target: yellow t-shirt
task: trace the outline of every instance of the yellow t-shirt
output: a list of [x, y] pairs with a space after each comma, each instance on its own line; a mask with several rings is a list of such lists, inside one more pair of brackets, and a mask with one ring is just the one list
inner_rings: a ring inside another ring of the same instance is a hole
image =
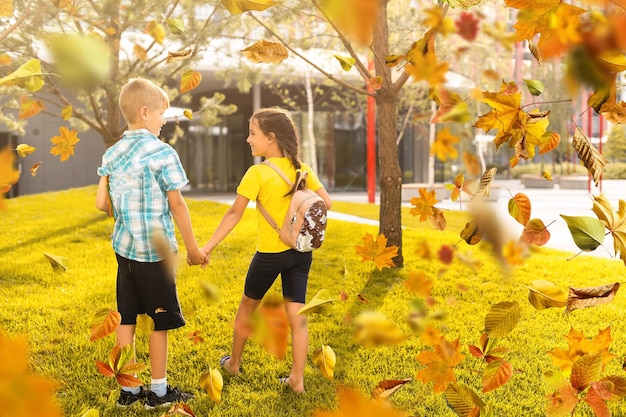
[[[284, 196], [289, 192], [290, 188], [283, 178], [270, 166], [262, 163], [249, 167], [242, 179], [237, 189], [238, 194], [253, 201], [259, 201], [280, 227], [289, 207], [289, 196]], [[290, 248], [280, 240], [277, 232], [272, 228], [257, 207], [257, 226], [258, 232], [257, 251], [267, 253], [279, 253]], [[295, 169], [288, 158], [268, 158], [275, 165], [293, 182], [296, 176]], [[302, 164], [302, 170], [308, 171], [308, 188], [315, 191], [323, 187], [317, 176], [308, 165]]]

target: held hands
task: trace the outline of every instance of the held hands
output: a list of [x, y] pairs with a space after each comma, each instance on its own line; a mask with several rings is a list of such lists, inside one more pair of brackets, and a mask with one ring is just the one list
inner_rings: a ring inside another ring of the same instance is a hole
[[206, 253], [201, 250], [197, 246], [193, 249], [188, 251], [187, 256], [187, 262], [189, 266], [198, 265], [203, 269], [208, 265], [209, 261], [209, 257]]

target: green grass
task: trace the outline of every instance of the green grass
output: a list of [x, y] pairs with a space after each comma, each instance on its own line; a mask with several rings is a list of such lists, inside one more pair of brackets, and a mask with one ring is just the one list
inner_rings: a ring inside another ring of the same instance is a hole
[[[622, 319], [626, 303], [621, 291], [610, 304], [564, 314], [563, 309], [535, 310], [528, 302], [527, 284], [537, 279], [546, 279], [562, 287], [589, 287], [619, 281], [625, 272], [623, 262], [579, 256], [568, 262], [569, 253], [538, 248], [523, 264], [506, 275], [483, 247], [458, 244], [460, 252], [469, 252], [484, 265], [476, 272], [456, 260], [449, 265], [415, 256], [417, 246], [426, 241], [435, 255], [441, 245], [455, 245], [459, 240], [459, 231], [465, 221], [463, 215], [450, 213], [448, 231], [436, 231], [420, 225], [409, 213], [403, 212], [405, 268], [371, 272], [372, 264], [363, 264], [353, 249], [366, 233], [377, 234], [377, 227], [331, 220], [323, 247], [315, 252], [309, 283], [308, 299], [324, 287], [338, 298], [328, 316], [310, 315], [310, 355], [323, 344], [331, 345], [337, 356], [334, 381], [325, 380], [310, 358], [305, 372], [306, 395], [298, 396], [278, 384], [277, 377], [287, 375], [290, 360], [276, 360], [252, 338], [244, 351], [242, 376], [225, 378], [221, 404], [216, 404], [196, 386], [201, 374], [211, 368], [219, 368], [219, 358], [230, 350], [232, 325], [243, 287], [243, 280], [256, 243], [256, 214], [250, 209], [236, 228], [214, 252], [208, 269], [191, 268], [181, 263], [177, 279], [180, 299], [188, 325], [170, 333], [169, 382], [196, 393], [196, 398], [190, 403], [197, 416], [311, 416], [316, 410], [337, 408], [337, 388], [343, 385], [358, 388], [367, 396], [382, 379], [414, 378], [390, 398], [393, 405], [415, 416], [438, 417], [455, 416], [441, 394], [434, 394], [431, 386], [414, 379], [420, 366], [415, 357], [426, 348], [406, 322], [415, 296], [402, 284], [408, 273], [422, 271], [436, 280], [431, 294], [436, 304], [428, 309], [444, 318], [432, 321], [450, 340], [459, 339], [466, 359], [455, 371], [457, 380], [473, 388], [494, 410], [494, 416], [545, 416], [545, 395], [549, 392], [541, 377], [544, 369], [555, 369], [546, 351], [568, 348], [565, 337], [572, 326], [590, 338], [610, 325], [612, 338], [611, 352], [616, 355], [603, 374], [623, 374], [622, 359], [626, 354], [626, 322]], [[8, 210], [0, 213], [3, 226], [0, 230], [0, 328], [10, 335], [27, 334], [34, 371], [59, 381], [58, 398], [66, 416], [80, 416], [91, 407], [99, 410], [100, 416], [158, 416], [137, 406], [121, 411], [114, 406], [118, 391], [116, 382], [97, 373], [95, 360], [105, 360], [114, 342], [113, 336], [90, 343], [89, 328], [92, 314], [102, 307], [115, 307], [115, 283], [116, 263], [109, 239], [113, 220], [94, 209], [95, 186], [78, 189], [7, 199]], [[521, 320], [515, 329], [498, 343], [511, 349], [505, 356], [516, 371], [508, 384], [485, 394], [481, 392], [480, 375], [484, 365], [469, 355], [467, 344], [477, 344], [491, 305], [504, 301], [517, 301], [521, 306]], [[351, 319], [370, 309], [387, 315], [409, 338], [400, 345], [365, 348], [354, 341]], [[212, 202], [188, 200], [197, 239], [204, 244], [228, 206]], [[335, 202], [334, 209], [377, 218], [377, 206]], [[64, 257], [69, 270], [64, 273], [54, 273], [42, 251]], [[216, 303], [210, 303], [202, 292], [203, 282], [218, 287], [222, 298]], [[145, 334], [137, 337], [138, 361], [148, 364]], [[609, 402], [613, 415], [626, 415], [626, 402]], [[186, 335], [200, 330], [205, 342], [195, 345]], [[575, 416], [593, 416], [588, 406], [580, 406]], [[345, 302], [338, 299], [342, 290], [349, 296]], [[147, 370], [139, 376], [149, 383]], [[280, 292], [278, 282], [270, 292]]]

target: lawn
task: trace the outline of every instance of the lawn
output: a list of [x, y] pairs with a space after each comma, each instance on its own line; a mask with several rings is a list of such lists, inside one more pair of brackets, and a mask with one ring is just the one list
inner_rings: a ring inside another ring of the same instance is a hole
[[[169, 382], [197, 394], [189, 404], [197, 416], [311, 416], [320, 410], [340, 412], [339, 387], [354, 388], [367, 398], [382, 380], [412, 379], [389, 398], [389, 402], [408, 416], [442, 417], [458, 415], [448, 407], [444, 393], [435, 393], [432, 382], [424, 383], [415, 376], [424, 368], [415, 357], [432, 349], [415, 324], [418, 309], [431, 329], [437, 328], [448, 341], [458, 340], [464, 361], [454, 368], [455, 381], [472, 389], [493, 410], [493, 416], [546, 416], [546, 395], [551, 392], [542, 377], [545, 370], [557, 370], [547, 352], [569, 348], [565, 337], [573, 327], [592, 340], [602, 330], [610, 328], [612, 360], [608, 361], [601, 374], [625, 376], [621, 366], [626, 355], [626, 324], [622, 318], [626, 302], [621, 292], [608, 304], [565, 313], [563, 307], [537, 311], [528, 301], [528, 286], [535, 279], [549, 280], [566, 291], [570, 287], [592, 287], [620, 281], [626, 268], [622, 262], [580, 255], [568, 261], [569, 253], [539, 248], [506, 274], [484, 244], [470, 246], [458, 237], [467, 217], [463, 214], [448, 212], [448, 228], [444, 233], [418, 221], [403, 211], [405, 268], [379, 271], [354, 252], [367, 232], [376, 236], [377, 227], [336, 221], [329, 222], [326, 242], [314, 255], [307, 299], [326, 288], [335, 299], [329, 312], [309, 315], [310, 355], [305, 374], [306, 395], [295, 395], [277, 382], [289, 372], [289, 349], [284, 361], [265, 351], [257, 337], [250, 339], [243, 357], [243, 373], [238, 377], [225, 376], [221, 403], [214, 402], [198, 385], [199, 377], [211, 368], [219, 368], [219, 358], [230, 350], [233, 320], [242, 291], [245, 272], [255, 249], [256, 212], [249, 210], [236, 228], [214, 252], [208, 269], [191, 268], [181, 261], [177, 278], [179, 294], [187, 325], [170, 333]], [[3, 223], [0, 235], [0, 330], [10, 337], [26, 335], [30, 348], [33, 372], [59, 381], [57, 397], [65, 416], [82, 416], [88, 409], [97, 409], [100, 416], [155, 416], [161, 413], [146, 411], [138, 405], [122, 410], [114, 406], [119, 391], [115, 381], [99, 374], [94, 361], [105, 361], [114, 343], [113, 335], [91, 343], [88, 333], [93, 314], [101, 308], [115, 308], [115, 260], [109, 239], [113, 221], [94, 207], [95, 186], [6, 200], [7, 210], [0, 213]], [[497, 343], [510, 349], [501, 355], [512, 365], [513, 373], [509, 383], [483, 394], [481, 377], [486, 363], [472, 356], [467, 345], [478, 345], [491, 306], [506, 301], [520, 304], [520, 322]], [[401, 343], [367, 347], [355, 339], [355, 324], [364, 312], [383, 313], [407, 339]], [[228, 206], [213, 202], [188, 200], [197, 239], [204, 244]], [[333, 348], [337, 358], [333, 380], [326, 379], [312, 361], [312, 354], [324, 344]], [[419, 273], [435, 282], [428, 297], [418, 296], [404, 284], [407, 278]], [[378, 210], [373, 206], [337, 202], [334, 210], [376, 218]], [[55, 273], [43, 252], [61, 257], [68, 270]], [[145, 334], [137, 337], [138, 362], [148, 363]], [[454, 260], [446, 265], [436, 255], [443, 245], [454, 247]], [[626, 402], [607, 402], [614, 416], [626, 415]], [[2, 367], [10, 362], [9, 353], [0, 346], [0, 377], [0, 395], [2, 399]], [[575, 416], [593, 416], [588, 404], [578, 406]], [[463, 255], [483, 264], [478, 269], [458, 260]], [[215, 288], [220, 298], [207, 297], [206, 287]], [[198, 331], [203, 340], [196, 344], [188, 335]], [[149, 383], [148, 370], [138, 376]], [[270, 295], [280, 294], [278, 282]], [[432, 255], [429, 260], [424, 254], [426, 247]]]

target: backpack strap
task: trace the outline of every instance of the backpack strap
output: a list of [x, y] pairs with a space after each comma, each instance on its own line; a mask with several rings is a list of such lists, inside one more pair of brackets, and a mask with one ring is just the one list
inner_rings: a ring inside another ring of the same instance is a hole
[[[263, 160], [263, 164], [267, 165], [273, 168], [285, 181], [289, 186], [293, 188], [293, 184], [280, 168], [267, 159]], [[301, 176], [300, 177], [296, 186], [296, 190], [297, 190], [301, 182], [308, 178], [308, 173], [307, 171], [303, 171]]]

